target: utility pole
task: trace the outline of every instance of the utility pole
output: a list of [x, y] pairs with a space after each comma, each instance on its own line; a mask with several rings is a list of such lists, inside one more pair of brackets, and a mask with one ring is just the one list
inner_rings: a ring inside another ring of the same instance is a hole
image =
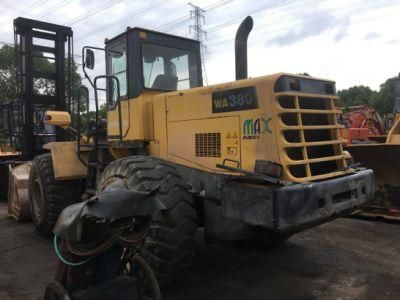
[[203, 31], [202, 25], [204, 25], [205, 21], [205, 15], [204, 17], [205, 10], [191, 3], [187, 3], [193, 8], [190, 12], [190, 18], [194, 20], [194, 25], [190, 25], [189, 28], [189, 32], [190, 34], [193, 30], [193, 37], [200, 42], [200, 50], [201, 54], [202, 68], [203, 78], [206, 85], [208, 84], [206, 71], [205, 64], [205, 59], [206, 45], [205, 45], [203, 37], [206, 39], [207, 37], [207, 33], [204, 29]]

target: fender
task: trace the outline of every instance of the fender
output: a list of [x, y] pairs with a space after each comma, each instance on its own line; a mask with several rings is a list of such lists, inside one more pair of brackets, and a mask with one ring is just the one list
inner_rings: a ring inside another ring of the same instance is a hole
[[[87, 167], [79, 158], [77, 152], [77, 144], [74, 140], [69, 142], [52, 142], [44, 145], [43, 148], [51, 152], [52, 159], [55, 178], [57, 180], [65, 180], [87, 178]], [[81, 158], [87, 162], [90, 150], [89, 148], [81, 147]]]

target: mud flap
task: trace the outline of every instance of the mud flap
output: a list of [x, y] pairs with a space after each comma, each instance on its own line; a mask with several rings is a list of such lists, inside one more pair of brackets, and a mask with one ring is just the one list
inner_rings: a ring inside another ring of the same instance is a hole
[[67, 240], [71, 240], [76, 241], [80, 240], [82, 231], [82, 220], [88, 217], [111, 221], [140, 216], [149, 216], [161, 211], [166, 210], [166, 206], [161, 201], [155, 194], [159, 187], [149, 191], [128, 190], [122, 180], [115, 180], [108, 188], [89, 199], [83, 202], [73, 204], [67, 207], [61, 212], [53, 231], [57, 236]]
[[28, 220], [31, 218], [31, 214], [30, 203], [28, 195], [28, 188], [29, 176], [31, 164], [30, 162], [26, 162], [13, 167], [9, 164], [9, 173], [8, 196], [8, 214], [16, 220], [19, 221]]

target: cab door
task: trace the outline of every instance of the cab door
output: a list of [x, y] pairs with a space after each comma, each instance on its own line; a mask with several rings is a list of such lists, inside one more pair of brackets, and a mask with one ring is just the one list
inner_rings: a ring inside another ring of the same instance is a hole
[[117, 41], [107, 49], [106, 55], [107, 67], [107, 75], [113, 77], [107, 78], [107, 132], [109, 140], [115, 140], [120, 138], [122, 134], [122, 138], [126, 135], [129, 129], [130, 116], [129, 115], [128, 87], [127, 76], [127, 44], [125, 39], [121, 40]]

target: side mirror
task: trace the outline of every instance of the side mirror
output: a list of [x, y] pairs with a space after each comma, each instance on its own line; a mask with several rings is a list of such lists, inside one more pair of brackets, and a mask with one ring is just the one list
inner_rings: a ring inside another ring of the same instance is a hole
[[95, 59], [94, 52], [90, 49], [86, 49], [85, 62], [85, 67], [86, 67], [92, 70], [94, 69]]

